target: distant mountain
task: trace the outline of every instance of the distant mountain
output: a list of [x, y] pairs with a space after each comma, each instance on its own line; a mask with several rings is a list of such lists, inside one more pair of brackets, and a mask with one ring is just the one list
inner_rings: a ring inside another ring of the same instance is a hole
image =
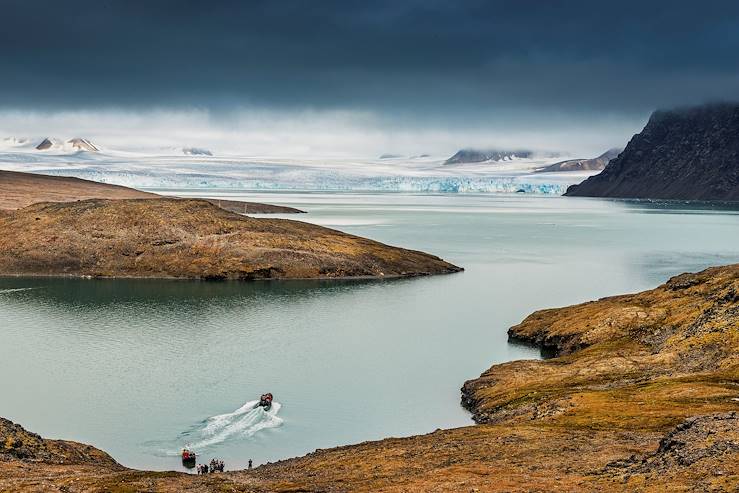
[[418, 155], [406, 156], [399, 154], [386, 153], [378, 157], [382, 160], [389, 159], [397, 159], [402, 158], [413, 159], [428, 158], [432, 156], [426, 153]]
[[54, 139], [48, 138], [44, 138], [36, 147], [37, 150], [47, 150], [53, 147], [61, 145], [60, 144], [60, 143]]
[[739, 103], [722, 103], [653, 113], [643, 130], [632, 138], [622, 153], [610, 162], [600, 174], [591, 177], [580, 184], [569, 187], [565, 195], [573, 196], [699, 200], [739, 201]]
[[21, 146], [25, 145], [29, 143], [29, 139], [25, 138], [11, 137], [7, 137], [2, 140], [3, 144], [13, 146]]
[[527, 150], [502, 150], [494, 149], [488, 150], [466, 149], [462, 149], [444, 162], [447, 164], [476, 163], [490, 161], [506, 161], [518, 158], [523, 159], [531, 158], [534, 152]]
[[574, 171], [597, 170], [603, 170], [610, 160], [618, 156], [622, 149], [620, 148], [612, 148], [595, 158], [589, 159], [577, 159], [562, 161], [537, 170], [537, 172], [563, 172]]
[[44, 138], [35, 148], [36, 150], [61, 149], [95, 152], [99, 151], [99, 148], [87, 139], [77, 137], [69, 140], [66, 143], [53, 138]]
[[188, 155], [198, 155], [211, 156], [213, 155], [211, 151], [207, 149], [194, 147], [187, 147], [182, 149], [183, 154]]
[[66, 142], [73, 147], [79, 150], [90, 151], [95, 152], [100, 151], [98, 147], [88, 140], [83, 138], [74, 138]]

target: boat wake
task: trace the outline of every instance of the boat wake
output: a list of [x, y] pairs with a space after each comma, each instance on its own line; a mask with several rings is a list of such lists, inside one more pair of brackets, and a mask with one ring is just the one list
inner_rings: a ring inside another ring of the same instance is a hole
[[281, 407], [280, 403], [274, 402], [268, 412], [262, 407], [258, 406], [259, 400], [253, 400], [246, 403], [233, 412], [209, 417], [192, 430], [183, 434], [182, 438], [189, 438], [188, 446], [195, 450], [206, 448], [236, 437], [249, 437], [261, 430], [280, 426], [284, 421], [277, 415]]
[[0, 294], [12, 293], [17, 292], [26, 291], [36, 289], [36, 288], [31, 287], [28, 287], [24, 288], [16, 288], [0, 289]]

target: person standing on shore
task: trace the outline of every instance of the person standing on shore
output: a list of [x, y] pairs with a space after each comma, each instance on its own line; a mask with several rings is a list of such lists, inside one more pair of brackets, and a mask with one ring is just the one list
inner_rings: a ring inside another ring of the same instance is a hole
[[252, 459], [249, 459], [248, 464], [248, 469], [252, 469]]

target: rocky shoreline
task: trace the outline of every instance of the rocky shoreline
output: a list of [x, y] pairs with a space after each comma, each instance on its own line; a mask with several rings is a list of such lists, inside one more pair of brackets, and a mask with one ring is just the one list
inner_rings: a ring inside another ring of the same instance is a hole
[[463, 404], [473, 412], [476, 425], [405, 438], [393, 438], [325, 450], [244, 471], [198, 477], [184, 474], [132, 471], [110, 463], [103, 454], [101, 460], [69, 459], [80, 455], [39, 455], [31, 445], [23, 457], [7, 453], [9, 430], [19, 434], [19, 427], [0, 420], [0, 471], [0, 491], [238, 491], [242, 492], [349, 491], [421, 492], [432, 491], [614, 491], [633, 492], [692, 491], [736, 491], [739, 487], [739, 264], [674, 277], [658, 288], [640, 293], [616, 296], [569, 307], [537, 311], [508, 331], [514, 339], [557, 350], [557, 357], [544, 360], [514, 361], [494, 366], [462, 387]]

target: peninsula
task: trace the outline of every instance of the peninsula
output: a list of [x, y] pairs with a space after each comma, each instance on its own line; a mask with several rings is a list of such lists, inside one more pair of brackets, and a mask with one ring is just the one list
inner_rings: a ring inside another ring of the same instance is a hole
[[35, 204], [0, 216], [0, 275], [27, 276], [73, 276], [151, 278], [230, 279], [241, 280], [303, 278], [392, 278], [457, 272], [461, 269], [432, 255], [390, 246], [308, 223], [282, 219], [253, 218], [225, 210], [205, 200], [168, 198], [145, 199], [94, 199], [72, 202], [48, 202]]

